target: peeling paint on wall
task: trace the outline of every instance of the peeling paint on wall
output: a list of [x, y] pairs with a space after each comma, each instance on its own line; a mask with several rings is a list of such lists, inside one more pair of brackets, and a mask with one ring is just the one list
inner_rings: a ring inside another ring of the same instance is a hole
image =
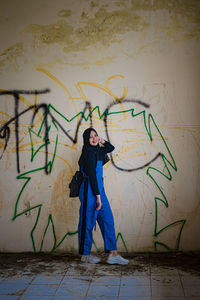
[[4, 67], [8, 65], [10, 65], [11, 66], [13, 71], [17, 71], [19, 70], [19, 66], [20, 62], [19, 59], [23, 57], [25, 54], [23, 42], [19, 42], [14, 45], [10, 47], [4, 51], [0, 54], [0, 67]]
[[63, 18], [67, 18], [71, 16], [72, 12], [71, 10], [67, 9], [62, 9], [64, 10], [60, 10], [58, 13], [58, 16]]
[[[56, 13], [60, 19], [56, 23], [52, 23], [47, 25], [31, 24], [26, 27], [21, 35], [21, 41], [4, 50], [1, 54], [0, 66], [2, 70], [9, 65], [15, 71], [19, 70], [19, 65], [29, 63], [30, 61], [30, 50], [35, 51], [40, 55], [44, 56], [47, 51], [47, 47], [52, 48], [52, 52], [58, 52], [57, 56], [49, 53], [49, 59], [48, 63], [60, 64], [72, 61], [75, 63], [74, 57], [67, 58], [67, 54], [74, 55], [80, 52], [96, 51], [100, 44], [103, 52], [111, 46], [117, 44], [121, 47], [123, 43], [127, 43], [130, 38], [136, 40], [138, 45], [133, 52], [138, 54], [151, 47], [158, 47], [166, 39], [173, 42], [182, 42], [193, 39], [199, 42], [200, 36], [200, 11], [199, 2], [194, 0], [192, 1], [139, 1], [133, 0], [132, 2], [126, 1], [99, 3], [101, 2], [91, 2], [91, 7], [83, 10], [78, 17], [75, 12], [70, 9], [64, 8]], [[106, 57], [104, 52], [104, 58], [100, 57], [92, 60], [98, 66], [100, 61], [105, 64], [110, 62], [109, 56], [114, 59], [114, 51], [108, 50], [113, 54]], [[74, 18], [78, 18], [75, 25], [72, 23]], [[131, 33], [131, 37], [126, 35]], [[119, 47], [118, 54], [121, 52]], [[59, 51], [55, 47], [59, 47]]]
[[31, 33], [33, 38], [33, 45], [40, 47], [44, 44], [59, 44], [65, 48], [63, 48], [64, 52], [73, 52], [84, 51], [90, 46], [99, 43], [106, 47], [115, 42], [120, 42], [122, 39], [121, 35], [128, 31], [132, 30], [137, 32], [142, 31], [147, 29], [148, 23], [140, 16], [133, 11], [125, 10], [108, 12], [103, 6], [95, 13], [94, 17], [90, 17], [86, 12], [82, 12], [79, 22], [79, 27], [75, 29], [63, 20], [60, 21], [56, 24], [48, 25], [29, 25], [25, 32]]

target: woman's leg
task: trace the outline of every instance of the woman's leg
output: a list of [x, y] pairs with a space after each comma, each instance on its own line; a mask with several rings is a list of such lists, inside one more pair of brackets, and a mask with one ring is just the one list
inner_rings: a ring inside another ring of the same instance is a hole
[[109, 264], [113, 264], [126, 265], [130, 262], [129, 261], [120, 256], [117, 252], [116, 241], [114, 224], [114, 220], [112, 212], [107, 198], [105, 192], [101, 194], [102, 206], [101, 210], [99, 212], [97, 219], [99, 225], [101, 230], [104, 241], [104, 246], [105, 252], [110, 252], [110, 254], [107, 260], [108, 265]]
[[97, 219], [104, 241], [104, 246], [105, 252], [115, 251], [117, 250], [116, 243], [115, 229], [114, 224], [114, 220], [112, 212], [106, 195], [104, 191], [101, 194], [102, 207], [98, 213]]
[[81, 205], [79, 213], [78, 237], [79, 243], [79, 254], [86, 255], [90, 254], [92, 246], [93, 236], [92, 232], [93, 232], [94, 225], [96, 221], [95, 203], [95, 197], [91, 194], [90, 187], [88, 190], [88, 186], [87, 179], [86, 181], [83, 188], [80, 192], [79, 198], [80, 196]]

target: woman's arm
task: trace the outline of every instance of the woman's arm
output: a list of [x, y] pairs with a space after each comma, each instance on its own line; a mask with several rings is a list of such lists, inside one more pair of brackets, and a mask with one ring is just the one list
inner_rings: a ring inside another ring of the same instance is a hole
[[89, 176], [90, 181], [92, 190], [95, 196], [100, 194], [99, 191], [97, 179], [96, 174], [96, 168], [97, 160], [96, 153], [92, 152], [93, 151], [88, 151], [88, 155], [87, 158], [84, 163], [84, 169], [87, 176]]
[[99, 138], [99, 141], [104, 147], [101, 148], [105, 154], [108, 153], [112, 152], [115, 148], [110, 142], [103, 140], [105, 139]]
[[90, 180], [91, 187], [93, 192], [96, 197], [96, 210], [100, 210], [102, 205], [99, 191], [97, 179], [96, 174], [96, 166], [97, 160], [96, 153], [90, 151], [89, 153], [88, 151], [88, 157], [86, 161], [85, 162], [84, 167], [86, 175], [88, 175]]

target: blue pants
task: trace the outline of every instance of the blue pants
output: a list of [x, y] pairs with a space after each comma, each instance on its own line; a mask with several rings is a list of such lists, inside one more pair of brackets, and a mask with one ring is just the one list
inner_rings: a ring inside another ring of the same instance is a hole
[[107, 197], [105, 193], [103, 182], [103, 170], [102, 161], [97, 161], [96, 171], [97, 179], [102, 205], [101, 209], [98, 212], [96, 209], [96, 197], [93, 193], [91, 187], [89, 178], [86, 178], [82, 184], [80, 190], [79, 196], [81, 203], [79, 214], [78, 236], [79, 244], [79, 254], [85, 255], [90, 254], [92, 246], [93, 236], [92, 232], [97, 221], [101, 231], [104, 241], [104, 248], [105, 252], [109, 252], [111, 250], [116, 250], [116, 243], [114, 223], [113, 215]]

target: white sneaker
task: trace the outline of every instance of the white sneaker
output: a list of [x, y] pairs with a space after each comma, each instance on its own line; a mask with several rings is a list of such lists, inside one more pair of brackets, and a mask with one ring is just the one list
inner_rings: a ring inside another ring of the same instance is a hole
[[93, 255], [89, 254], [90, 255], [82, 255], [81, 260], [81, 262], [87, 263], [91, 263], [96, 264], [100, 262], [101, 260], [101, 259]]
[[119, 254], [115, 256], [115, 255], [110, 254], [107, 260], [108, 265], [109, 264], [113, 264], [126, 265], [129, 263], [129, 260], [125, 259], [119, 255]]

